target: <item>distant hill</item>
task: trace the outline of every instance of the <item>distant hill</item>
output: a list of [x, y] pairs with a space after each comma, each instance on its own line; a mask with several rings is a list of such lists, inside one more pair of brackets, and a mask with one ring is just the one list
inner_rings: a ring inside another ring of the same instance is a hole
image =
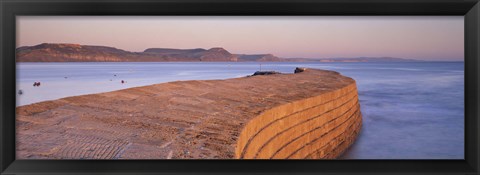
[[296, 58], [280, 58], [271, 54], [233, 54], [223, 48], [218, 47], [209, 49], [204, 49], [200, 48], [194, 49], [153, 48], [146, 49], [142, 52], [132, 52], [119, 49], [113, 47], [101, 46], [96, 46], [73, 44], [58, 44], [45, 43], [37, 45], [20, 47], [16, 49], [16, 61], [19, 62], [283, 62], [287, 61], [298, 62], [314, 61], [325, 62], [396, 62], [419, 61], [417, 60], [387, 57], [380, 57], [376, 58], [370, 57], [348, 58], [326, 58], [318, 59]]
[[423, 60], [407, 59], [403, 58], [387, 57], [356, 57], [354, 58], [291, 58], [285, 59], [286, 61], [299, 62], [418, 62]]
[[242, 61], [285, 61], [285, 59], [277, 57], [271, 54], [262, 54], [252, 55], [240, 54], [235, 55]]
[[159, 48], [149, 48], [142, 52], [131, 52], [111, 47], [101, 46], [95, 46], [72, 44], [54, 44], [45, 43], [34, 46], [28, 46], [16, 48], [17, 62], [172, 62], [179, 61], [186, 62], [209, 61], [229, 61], [233, 62], [242, 61], [283, 61], [279, 58], [270, 54], [251, 55], [241, 54], [233, 54], [222, 48], [200, 49], [181, 49]]
[[199, 48], [200, 49], [175, 49], [155, 48], [146, 49], [143, 53], [152, 56], [166, 59], [166, 61], [238, 61], [237, 57], [226, 50], [222, 48], [212, 48], [207, 50]]

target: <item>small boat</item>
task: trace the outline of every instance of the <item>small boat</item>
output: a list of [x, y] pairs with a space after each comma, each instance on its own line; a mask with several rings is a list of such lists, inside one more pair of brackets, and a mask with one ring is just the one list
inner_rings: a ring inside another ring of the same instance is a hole
[[22, 89], [21, 91], [20, 89], [18, 92], [19, 95], [22, 95], [23, 93]]

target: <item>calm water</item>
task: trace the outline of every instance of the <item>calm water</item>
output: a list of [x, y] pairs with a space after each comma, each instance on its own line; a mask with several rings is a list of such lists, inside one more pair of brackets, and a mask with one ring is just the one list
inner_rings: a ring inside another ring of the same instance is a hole
[[[337, 71], [356, 80], [358, 88], [363, 118], [363, 127], [358, 139], [342, 158], [347, 159], [464, 159], [464, 62], [420, 62], [418, 63], [262, 63], [261, 69], [292, 73], [295, 67], [304, 67], [317, 68]], [[17, 68], [17, 91], [21, 89], [24, 94], [17, 96], [17, 106], [48, 100], [52, 100], [64, 97], [110, 91], [133, 87], [165, 82], [183, 80], [220, 79], [247, 76], [260, 69], [259, 63], [18, 63]], [[35, 81], [41, 81], [41, 87], [32, 87]], [[121, 80], [127, 81], [122, 85]]]

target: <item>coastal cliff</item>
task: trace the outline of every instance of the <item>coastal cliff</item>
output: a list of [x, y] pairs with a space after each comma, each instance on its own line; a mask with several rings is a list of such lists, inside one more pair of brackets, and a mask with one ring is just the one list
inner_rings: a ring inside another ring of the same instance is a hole
[[130, 52], [112, 47], [100, 46], [94, 46], [74, 44], [56, 44], [44, 43], [34, 46], [28, 46], [20, 47], [16, 49], [17, 62], [196, 62], [200, 61], [215, 62], [260, 61], [281, 61], [281, 59], [271, 54], [248, 55], [242, 54], [233, 54], [224, 49], [219, 47], [208, 49], [204, 49], [200, 48], [196, 49], [181, 49], [159, 48], [149, 48], [142, 52]]
[[195, 49], [150, 48], [140, 52], [132, 52], [119, 49], [113, 47], [101, 46], [94, 46], [74, 44], [43, 43], [35, 46], [24, 46], [16, 49], [16, 61], [19, 62], [415, 62], [421, 60], [387, 57], [372, 57], [342, 58], [281, 58], [271, 54], [233, 54], [223, 48], [219, 47], [208, 49], [199, 48]]
[[269, 74], [222, 80], [182, 81], [170, 82], [103, 93], [71, 97], [48, 101], [17, 107], [17, 159], [197, 159], [201, 158], [273, 159], [311, 159], [336, 158], [352, 144], [360, 131], [362, 120], [355, 81], [336, 72], [311, 69], [297, 69], [294, 74]]

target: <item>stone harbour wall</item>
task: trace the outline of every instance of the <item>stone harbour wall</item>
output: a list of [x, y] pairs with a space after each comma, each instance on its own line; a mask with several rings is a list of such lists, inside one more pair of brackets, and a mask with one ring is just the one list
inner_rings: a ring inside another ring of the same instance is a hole
[[352, 84], [334, 91], [275, 107], [265, 111], [256, 117], [249, 121], [242, 131], [237, 142], [236, 153], [236, 158], [243, 159], [329, 159], [336, 158], [348, 148], [353, 143], [361, 128], [362, 124], [362, 120], [357, 90], [355, 82]]
[[36, 103], [17, 107], [16, 112], [16, 159], [236, 159], [316, 159], [335, 158], [342, 154], [354, 141], [361, 128], [361, 117], [355, 80], [332, 71], [303, 68], [296, 68], [294, 74], [274, 73], [266, 71], [250, 76], [220, 80], [202, 80], [176, 81], [101, 93], [68, 97], [60, 99]]

